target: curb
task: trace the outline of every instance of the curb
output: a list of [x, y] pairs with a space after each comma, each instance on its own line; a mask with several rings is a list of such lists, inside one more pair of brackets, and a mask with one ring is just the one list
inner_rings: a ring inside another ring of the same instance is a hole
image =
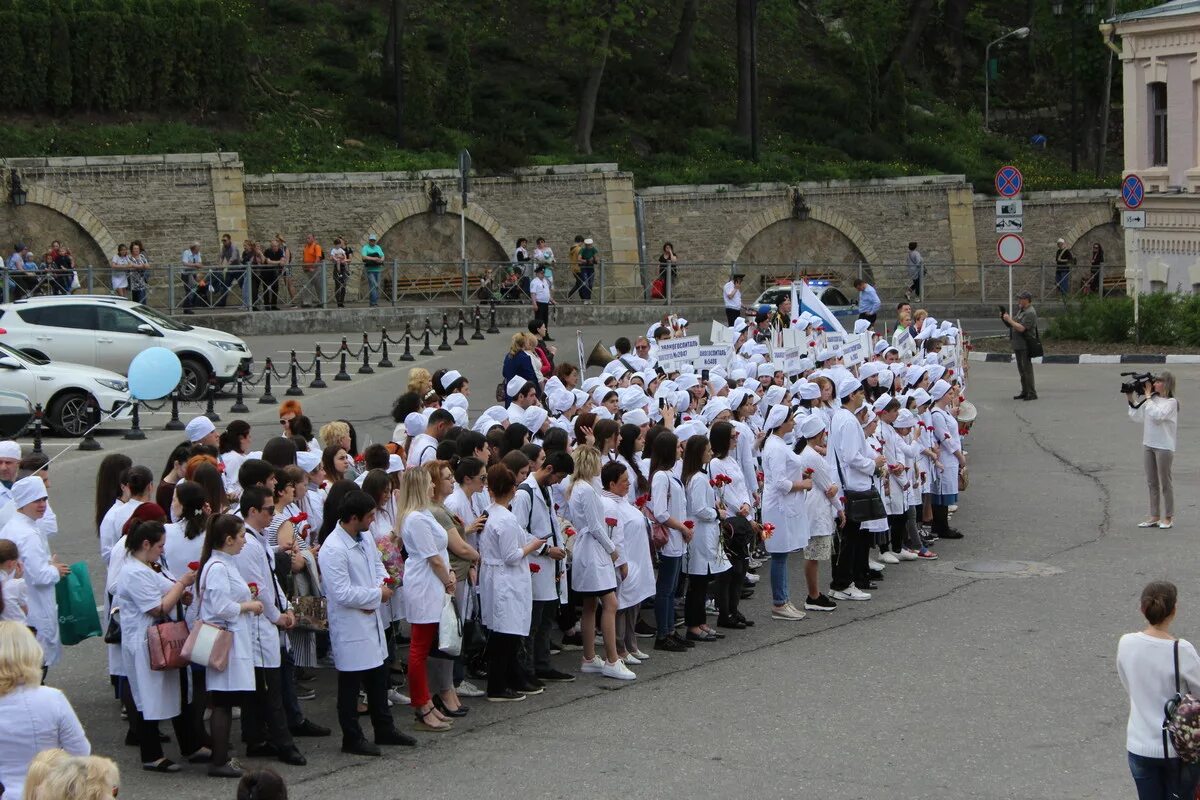
[[[1200, 355], [1150, 354], [1101, 355], [1093, 354], [1081, 354], [1073, 355], [1061, 354], [1032, 359], [1032, 363], [1047, 364], [1200, 364]], [[1010, 353], [981, 353], [971, 352], [969, 356], [969, 361], [992, 363], [1011, 363], [1014, 356]]]

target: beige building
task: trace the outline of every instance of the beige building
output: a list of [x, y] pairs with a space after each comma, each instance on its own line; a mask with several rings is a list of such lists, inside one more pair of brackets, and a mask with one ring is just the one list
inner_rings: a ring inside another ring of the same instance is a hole
[[1124, 175], [1137, 174], [1145, 182], [1144, 228], [1129, 227], [1124, 240], [1128, 280], [1146, 291], [1159, 290], [1192, 292], [1200, 285], [1200, 0], [1174, 0], [1153, 8], [1119, 15], [1100, 29], [1119, 43], [1123, 72], [1124, 116]]

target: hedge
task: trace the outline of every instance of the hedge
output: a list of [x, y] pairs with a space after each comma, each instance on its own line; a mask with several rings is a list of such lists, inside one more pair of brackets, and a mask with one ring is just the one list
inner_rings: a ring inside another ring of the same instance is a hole
[[1153, 293], [1139, 296], [1138, 321], [1135, 331], [1133, 299], [1126, 297], [1100, 298], [1092, 297], [1073, 302], [1062, 312], [1054, 317], [1046, 333], [1047, 338], [1078, 340], [1106, 343], [1139, 342], [1148, 345], [1200, 347], [1200, 296], [1191, 294]]

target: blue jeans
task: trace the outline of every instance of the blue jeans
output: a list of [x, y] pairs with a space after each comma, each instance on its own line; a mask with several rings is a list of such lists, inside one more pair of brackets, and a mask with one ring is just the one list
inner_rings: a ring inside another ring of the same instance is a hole
[[1127, 753], [1129, 766], [1135, 785], [1139, 800], [1190, 800], [1194, 797], [1197, 784], [1200, 779], [1200, 765], [1181, 765], [1179, 759], [1154, 758]]
[[789, 601], [789, 589], [787, 564], [789, 553], [771, 553], [770, 578], [773, 604], [780, 607]]
[[370, 306], [378, 306], [381, 271], [368, 271], [366, 273], [369, 290], [369, 302]]
[[675, 620], [674, 609], [674, 598], [682, 567], [682, 556], [671, 556], [659, 555], [659, 570], [656, 583], [656, 592], [654, 604], [658, 638], [663, 638], [673, 633]]

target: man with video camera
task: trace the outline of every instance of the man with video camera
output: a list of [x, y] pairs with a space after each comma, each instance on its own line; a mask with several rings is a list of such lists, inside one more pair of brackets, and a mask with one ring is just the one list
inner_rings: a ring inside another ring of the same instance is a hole
[[1017, 365], [1021, 383], [1021, 392], [1012, 399], [1028, 401], [1037, 400], [1032, 362], [1032, 358], [1042, 356], [1041, 344], [1037, 328], [1037, 314], [1032, 305], [1032, 294], [1024, 290], [1018, 296], [1018, 310], [1016, 315], [1010, 315], [1000, 306], [1000, 319], [1010, 328], [1010, 341]]
[[[1120, 385], [1129, 405], [1129, 415], [1132, 420], [1143, 422], [1144, 465], [1150, 497], [1150, 516], [1138, 524], [1138, 528], [1153, 528], [1168, 529], [1173, 527], [1173, 488], [1171, 470], [1176, 443], [1179, 403], [1174, 396], [1175, 380], [1171, 373], [1165, 371], [1158, 376], [1148, 374], [1134, 374], [1132, 380]], [[1160, 517], [1160, 494], [1163, 512]]]

